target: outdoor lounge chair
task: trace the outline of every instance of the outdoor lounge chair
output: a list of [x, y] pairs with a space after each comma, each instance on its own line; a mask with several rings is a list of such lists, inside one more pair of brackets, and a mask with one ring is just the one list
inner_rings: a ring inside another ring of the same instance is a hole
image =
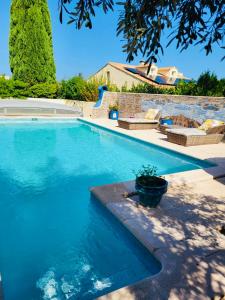
[[198, 121], [187, 117], [181, 114], [180, 115], [170, 116], [162, 118], [162, 119], [167, 118], [173, 121], [173, 124], [171, 125], [165, 124], [161, 124], [159, 125], [159, 129], [161, 133], [166, 135], [168, 129], [186, 128], [197, 128], [201, 125]]
[[167, 132], [167, 137], [168, 141], [177, 144], [184, 146], [204, 145], [209, 144], [216, 144], [222, 141], [222, 140], [224, 136], [225, 129], [225, 125], [220, 125], [218, 126], [212, 127], [205, 131], [195, 128], [190, 128], [168, 129]]
[[132, 118], [119, 118], [118, 123], [119, 127], [124, 128], [122, 129], [135, 130], [154, 129], [158, 128], [160, 113], [158, 109], [149, 109], [147, 113], [146, 112], [134, 114], [136, 115]]

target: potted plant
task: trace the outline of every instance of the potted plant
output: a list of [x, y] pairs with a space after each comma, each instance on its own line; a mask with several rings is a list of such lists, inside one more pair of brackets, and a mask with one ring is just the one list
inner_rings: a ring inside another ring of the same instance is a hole
[[118, 120], [119, 114], [119, 106], [117, 102], [116, 104], [110, 105], [109, 108], [109, 119], [116, 120]]
[[135, 186], [137, 193], [139, 196], [139, 200], [142, 205], [155, 208], [159, 203], [163, 195], [163, 194], [167, 192], [168, 183], [166, 180], [159, 176], [157, 176], [157, 168], [154, 166], [148, 165], [146, 166], [142, 166], [142, 170], [141, 168], [137, 173], [135, 173], [136, 177]]

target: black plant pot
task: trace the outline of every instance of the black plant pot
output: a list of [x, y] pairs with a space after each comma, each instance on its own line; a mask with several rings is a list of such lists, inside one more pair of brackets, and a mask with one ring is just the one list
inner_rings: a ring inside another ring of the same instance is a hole
[[167, 192], [168, 183], [165, 179], [158, 177], [154, 177], [154, 181], [152, 181], [152, 184], [144, 185], [143, 186], [142, 180], [143, 182], [143, 177], [141, 176], [136, 178], [136, 182], [135, 187], [137, 192], [139, 196], [139, 200], [142, 205], [154, 208], [157, 207], [157, 206], [162, 198], [163, 194]]

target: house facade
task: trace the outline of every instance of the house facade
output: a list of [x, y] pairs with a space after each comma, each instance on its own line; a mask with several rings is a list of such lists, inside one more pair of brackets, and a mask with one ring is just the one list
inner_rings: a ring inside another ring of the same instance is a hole
[[148, 71], [149, 65], [144, 64], [144, 62], [140, 62], [140, 64], [136, 66], [114, 62], [109, 62], [89, 78], [91, 79], [103, 79], [106, 84], [114, 84], [120, 89], [125, 86], [129, 89], [133, 86], [146, 83], [157, 87], [164, 88], [173, 88], [182, 80], [189, 81], [190, 79], [181, 74], [175, 66], [171, 67], [167, 67], [161, 68], [154, 64], [151, 65], [149, 72]]

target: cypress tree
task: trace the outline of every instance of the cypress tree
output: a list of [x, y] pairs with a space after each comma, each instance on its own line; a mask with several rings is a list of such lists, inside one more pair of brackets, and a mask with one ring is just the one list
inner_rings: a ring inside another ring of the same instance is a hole
[[13, 76], [14, 79], [19, 80], [33, 84], [41, 82], [46, 82], [50, 83], [55, 82], [56, 78], [55, 73], [56, 73], [53, 53], [52, 38], [50, 14], [48, 9], [47, 0], [12, 0], [11, 9], [10, 32], [9, 44], [10, 60], [10, 65]]

